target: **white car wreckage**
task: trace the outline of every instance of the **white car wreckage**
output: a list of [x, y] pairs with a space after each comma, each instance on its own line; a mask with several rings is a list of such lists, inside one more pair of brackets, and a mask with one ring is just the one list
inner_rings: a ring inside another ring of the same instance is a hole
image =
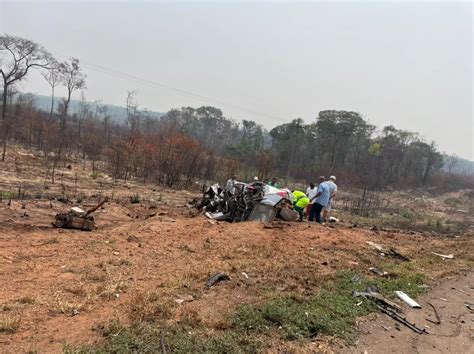
[[231, 222], [242, 221], [255, 221], [270, 222], [277, 218], [288, 221], [293, 221], [297, 219], [298, 214], [292, 210], [293, 195], [290, 190], [276, 188], [258, 180], [248, 184], [240, 182], [236, 182], [233, 189], [233, 193], [223, 188], [218, 184], [211, 185], [205, 192], [201, 200], [195, 203], [195, 207], [203, 212], [210, 219], [227, 221]]

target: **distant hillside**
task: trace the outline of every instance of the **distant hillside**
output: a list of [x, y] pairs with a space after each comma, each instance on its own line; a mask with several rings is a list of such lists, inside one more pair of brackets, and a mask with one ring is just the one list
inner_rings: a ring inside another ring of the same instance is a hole
[[463, 159], [455, 156], [443, 154], [444, 162], [443, 170], [453, 173], [457, 174], [466, 175], [474, 175], [474, 161]]
[[[107, 107], [107, 114], [110, 115], [113, 120], [120, 122], [126, 120], [126, 109], [125, 107], [102, 103], [101, 105]], [[35, 98], [35, 102], [37, 107], [42, 110], [49, 112], [51, 105], [51, 96], [38, 95], [32, 94]], [[80, 100], [72, 99], [70, 105], [70, 113], [77, 113], [79, 109]], [[149, 111], [148, 113], [153, 117], [160, 118], [166, 113]], [[55, 110], [56, 110], [63, 97], [55, 97]], [[94, 103], [90, 102], [93, 107], [94, 107]]]

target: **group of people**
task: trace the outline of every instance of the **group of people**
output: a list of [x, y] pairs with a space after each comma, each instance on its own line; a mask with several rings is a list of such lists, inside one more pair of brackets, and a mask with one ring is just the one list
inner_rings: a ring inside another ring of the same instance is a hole
[[[293, 190], [293, 209], [298, 212], [300, 221], [303, 221], [305, 214], [309, 222], [316, 222], [321, 223], [327, 221], [329, 214], [331, 210], [332, 204], [337, 192], [336, 178], [333, 174], [328, 180], [323, 176], [319, 177], [317, 186], [313, 183], [310, 184], [306, 191], [306, 193], [298, 190]], [[225, 190], [234, 195], [237, 182], [237, 176], [233, 175], [226, 184]], [[269, 181], [265, 181], [266, 184], [274, 187], [279, 188], [276, 178], [273, 178]], [[258, 177], [254, 177], [254, 181], [259, 181]]]
[[299, 214], [299, 220], [303, 221], [305, 213], [309, 222], [316, 222], [321, 223], [326, 221], [331, 210], [332, 202], [335, 197], [337, 192], [336, 177], [331, 175], [327, 181], [324, 176], [320, 176], [318, 180], [318, 187], [313, 183], [308, 187], [306, 193], [296, 190], [292, 192], [294, 200], [293, 199], [294, 208]]

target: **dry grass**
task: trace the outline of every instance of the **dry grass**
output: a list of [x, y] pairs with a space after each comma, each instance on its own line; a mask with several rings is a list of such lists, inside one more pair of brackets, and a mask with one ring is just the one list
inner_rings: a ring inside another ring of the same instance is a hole
[[12, 315], [8, 314], [10, 315], [0, 315], [0, 333], [15, 333], [19, 329], [21, 321], [19, 317]]
[[49, 307], [49, 312], [54, 315], [63, 314], [69, 316], [74, 316], [79, 314], [80, 312], [87, 311], [89, 304], [92, 300], [90, 296], [85, 297], [82, 301], [69, 300], [62, 298], [60, 294], [57, 294], [54, 301]]
[[170, 297], [166, 297], [154, 291], [146, 291], [135, 296], [135, 297], [131, 303], [130, 310], [130, 318], [133, 323], [150, 322], [161, 322], [169, 317], [173, 309], [174, 305]]
[[32, 297], [28, 296], [24, 296], [22, 297], [17, 299], [16, 302], [22, 304], [33, 304], [35, 303], [35, 299]]

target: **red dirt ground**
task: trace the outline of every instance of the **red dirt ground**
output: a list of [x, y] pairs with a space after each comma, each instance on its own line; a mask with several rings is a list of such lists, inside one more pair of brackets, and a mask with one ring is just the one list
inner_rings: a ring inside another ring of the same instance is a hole
[[[158, 291], [165, 298], [173, 299], [183, 295], [194, 295], [195, 301], [182, 305], [174, 305], [174, 315], [177, 319], [185, 312], [191, 313], [208, 326], [217, 329], [226, 327], [225, 314], [230, 313], [238, 304], [259, 302], [278, 293], [297, 293], [307, 296], [317, 291], [321, 282], [333, 276], [337, 270], [352, 268], [367, 272], [367, 268], [383, 261], [377, 253], [369, 249], [365, 241], [371, 241], [393, 247], [415, 260], [414, 266], [423, 267], [422, 271], [436, 277], [449, 274], [452, 270], [469, 267], [473, 252], [472, 243], [469, 239], [429, 239], [421, 235], [408, 235], [397, 233], [382, 233], [348, 228], [343, 225], [332, 227], [294, 223], [279, 229], [265, 229], [259, 223], [213, 224], [201, 217], [187, 217], [188, 209], [168, 209], [162, 205], [152, 209], [147, 204], [123, 205], [112, 202], [96, 213], [98, 230], [91, 232], [57, 229], [50, 226], [56, 212], [67, 207], [57, 202], [37, 201], [26, 202], [26, 209], [22, 209], [22, 201], [12, 201], [11, 206], [0, 209], [0, 235], [0, 274], [2, 315], [21, 319], [17, 333], [0, 335], [1, 352], [22, 352], [26, 351], [51, 352], [61, 351], [65, 344], [93, 343], [100, 338], [92, 328], [113, 318], [127, 321], [131, 306], [138, 295], [148, 290]], [[231, 281], [209, 289], [203, 288], [207, 278], [213, 271], [223, 271], [230, 275]], [[457, 255], [454, 260], [444, 261], [428, 253], [432, 250]], [[158, 212], [156, 216], [144, 219], [151, 211]], [[130, 235], [138, 238], [128, 240]]]
[[[18, 149], [11, 151], [0, 175], [0, 192], [26, 191], [29, 199], [23, 201], [3, 199], [0, 206], [0, 323], [19, 321], [19, 328], [13, 333], [0, 332], [0, 352], [11, 353], [34, 351], [41, 353], [61, 352], [65, 344], [91, 344], [101, 339], [95, 328], [112, 319], [119, 319], [126, 323], [133, 317], [141, 295], [150, 291], [159, 294], [168, 305], [174, 319], [191, 318], [216, 331], [228, 328], [228, 316], [239, 304], [263, 302], [272, 297], [288, 294], [311, 295], [318, 291], [323, 283], [343, 269], [354, 269], [363, 274], [369, 274], [368, 268], [397, 262], [369, 248], [366, 240], [392, 247], [411, 258], [410, 269], [437, 279], [471, 268], [474, 261], [474, 247], [472, 236], [466, 235], [457, 238], [429, 237], [421, 235], [353, 229], [342, 223], [330, 227], [300, 223], [287, 224], [281, 229], [266, 229], [259, 223], [213, 223], [184, 206], [195, 194], [184, 191], [173, 191], [133, 182], [118, 182], [105, 175], [95, 179], [91, 178], [90, 171], [72, 160], [72, 170], [62, 166], [58, 171], [56, 184], [49, 183], [40, 153]], [[55, 214], [76, 205], [91, 207], [99, 201], [101, 195], [108, 195], [112, 201], [94, 214], [98, 229], [92, 232], [56, 229], [51, 226]], [[276, 343], [273, 351], [286, 350], [302, 352], [341, 350], [337, 341], [330, 338], [302, 347], [294, 343]], [[232, 279], [207, 290], [204, 285], [209, 275], [216, 271], [226, 272]], [[74, 202], [67, 205], [51, 199], [60, 195], [68, 195]], [[191, 294], [195, 301], [178, 305], [174, 299]], [[430, 252], [456, 255], [454, 260], [443, 260]], [[130, 204], [129, 196], [140, 194], [143, 203]]]

